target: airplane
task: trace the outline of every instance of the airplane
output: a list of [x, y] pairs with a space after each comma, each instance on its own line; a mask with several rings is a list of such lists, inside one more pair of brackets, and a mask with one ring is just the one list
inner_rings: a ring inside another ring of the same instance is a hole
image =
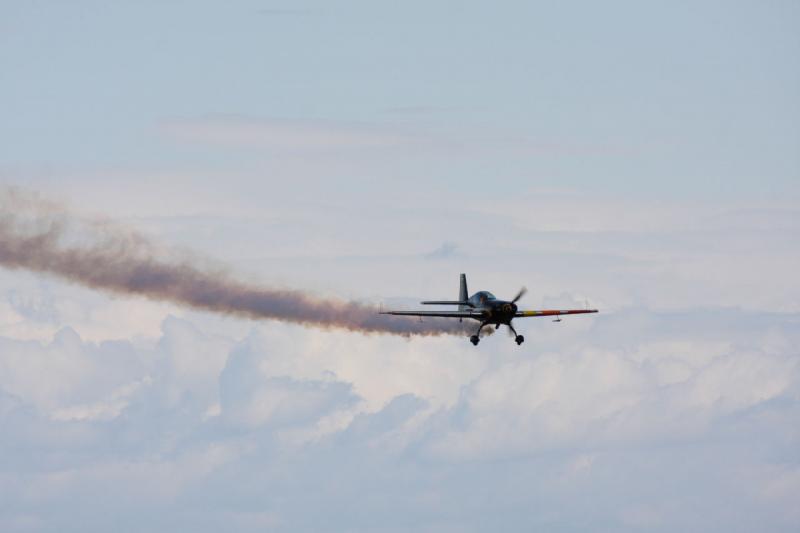
[[488, 291], [480, 291], [468, 297], [466, 276], [462, 273], [460, 277], [459, 301], [422, 301], [422, 305], [458, 305], [458, 311], [381, 311], [381, 314], [426, 317], [444, 317], [457, 318], [461, 321], [465, 318], [471, 318], [482, 322], [475, 334], [470, 337], [472, 344], [477, 346], [480, 340], [479, 335], [483, 328], [490, 324], [495, 324], [495, 329], [499, 329], [501, 324], [506, 325], [515, 336], [515, 341], [519, 346], [525, 341], [524, 337], [518, 334], [511, 323], [514, 318], [525, 317], [556, 316], [556, 321], [561, 322], [560, 315], [598, 313], [596, 309], [519, 311], [516, 303], [528, 291], [523, 287], [512, 300], [508, 301], [498, 299]]

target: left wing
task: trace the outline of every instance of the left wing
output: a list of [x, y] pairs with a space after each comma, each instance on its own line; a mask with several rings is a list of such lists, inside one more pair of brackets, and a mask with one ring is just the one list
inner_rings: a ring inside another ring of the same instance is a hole
[[597, 313], [598, 310], [581, 309], [579, 310], [543, 310], [521, 311], [516, 311], [515, 317], [533, 317], [546, 316], [565, 315], [576, 314]]
[[460, 311], [386, 311], [380, 312], [380, 314], [408, 316], [431, 317], [465, 318], [480, 318], [483, 316], [480, 312], [465, 310]]

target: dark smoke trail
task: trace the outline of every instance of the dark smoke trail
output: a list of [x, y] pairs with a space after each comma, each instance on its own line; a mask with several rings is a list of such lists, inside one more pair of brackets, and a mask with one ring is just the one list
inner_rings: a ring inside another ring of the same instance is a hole
[[105, 221], [78, 219], [58, 206], [34, 196], [14, 190], [0, 191], [0, 265], [13, 269], [22, 269], [51, 274], [88, 287], [126, 295], [134, 295], [186, 305], [198, 309], [256, 319], [272, 319], [326, 328], [339, 328], [352, 331], [396, 334], [404, 336], [419, 335], [462, 334], [466, 324], [444, 319], [427, 319], [423, 322], [405, 318], [379, 315], [377, 307], [361, 303], [320, 299], [302, 291], [273, 289], [236, 280], [221, 270], [199, 267], [197, 258], [181, 257], [162, 249], [142, 235]]

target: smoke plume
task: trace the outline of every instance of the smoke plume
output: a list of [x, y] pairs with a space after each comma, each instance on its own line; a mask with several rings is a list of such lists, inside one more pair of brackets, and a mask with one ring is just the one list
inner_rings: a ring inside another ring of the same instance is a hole
[[422, 322], [411, 318], [379, 315], [377, 306], [362, 303], [318, 298], [304, 291], [276, 289], [237, 280], [222, 268], [197, 266], [209, 262], [193, 256], [165, 249], [141, 234], [107, 220], [80, 218], [56, 204], [17, 190], [0, 190], [0, 265], [12, 269], [22, 269], [54, 275], [84, 286], [123, 295], [138, 295], [155, 300], [168, 301], [197, 309], [255, 319], [271, 319], [325, 328], [336, 328], [368, 333], [385, 333], [405, 336], [420, 335], [462, 334], [466, 325], [454, 320], [427, 318]]

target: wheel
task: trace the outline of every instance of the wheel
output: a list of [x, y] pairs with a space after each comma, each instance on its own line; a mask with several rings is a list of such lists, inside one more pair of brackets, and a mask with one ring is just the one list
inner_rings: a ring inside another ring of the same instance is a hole
[[515, 339], [516, 343], [519, 345], [520, 345], [524, 342], [524, 338], [522, 335], [518, 335]]
[[470, 341], [471, 341], [473, 345], [477, 346], [479, 342], [479, 338], [477, 335], [473, 335], [472, 337], [471, 335]]

